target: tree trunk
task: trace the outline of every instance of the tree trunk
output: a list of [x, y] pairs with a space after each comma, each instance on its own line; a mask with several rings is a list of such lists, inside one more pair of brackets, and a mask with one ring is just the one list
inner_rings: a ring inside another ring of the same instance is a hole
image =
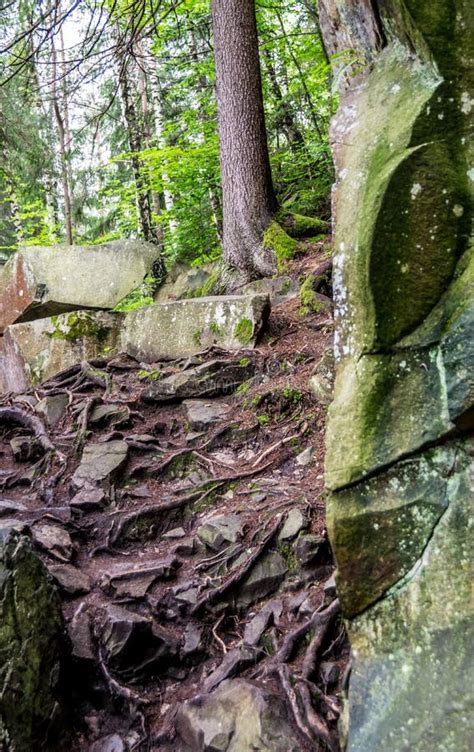
[[68, 159], [65, 124], [59, 101], [57, 90], [57, 56], [55, 42], [53, 37], [51, 42], [52, 58], [52, 103], [58, 129], [60, 154], [61, 174], [63, 193], [66, 240], [69, 245], [73, 245], [73, 226], [71, 196], [67, 163]]
[[223, 232], [224, 258], [227, 263], [237, 268], [249, 279], [273, 273], [276, 269], [273, 250], [264, 248], [263, 236], [277, 209], [277, 201], [273, 190], [265, 126], [254, 0], [213, 0], [212, 7], [216, 72], [216, 85], [218, 109], [224, 221]]

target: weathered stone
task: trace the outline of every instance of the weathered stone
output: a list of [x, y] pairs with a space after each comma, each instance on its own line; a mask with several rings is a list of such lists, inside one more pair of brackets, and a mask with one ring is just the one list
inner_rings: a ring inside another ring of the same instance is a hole
[[283, 701], [278, 696], [242, 680], [235, 679], [225, 681], [211, 694], [198, 696], [181, 705], [176, 718], [176, 727], [178, 732], [179, 752], [245, 752], [250, 749], [256, 752], [301, 752], [302, 748], [296, 740], [293, 729], [289, 723]]
[[326, 348], [321, 358], [313, 369], [309, 384], [317, 400], [323, 404], [329, 404], [333, 399], [335, 372], [334, 350], [332, 346]]
[[297, 508], [292, 508], [288, 514], [284, 524], [279, 534], [278, 539], [282, 541], [287, 541], [297, 537], [297, 536], [307, 525], [307, 520], [304, 514]]
[[53, 565], [48, 566], [48, 571], [56, 581], [60, 589], [71, 595], [76, 595], [88, 593], [91, 586], [90, 579], [87, 574], [83, 572], [79, 569], [73, 566], [65, 564]]
[[338, 567], [337, 585], [354, 653], [349, 692], [347, 752], [417, 751], [468, 752], [473, 732], [468, 726], [468, 707], [473, 691], [464, 678], [469, 672], [472, 617], [467, 594], [470, 549], [467, 541], [469, 478], [474, 464], [459, 435], [472, 432], [474, 409], [473, 345], [474, 309], [474, 262], [469, 246], [474, 177], [472, 141], [465, 135], [473, 125], [471, 8], [468, 2], [368, 2], [320, 1], [320, 20], [329, 53], [357, 50], [358, 76], [344, 76], [345, 92], [331, 132], [336, 167], [334, 248], [335, 354], [337, 369], [334, 401], [329, 410], [325, 482], [333, 492], [329, 501], [328, 527]]
[[64, 528], [57, 525], [45, 523], [37, 523], [32, 529], [33, 541], [52, 556], [64, 562], [69, 562], [72, 556], [73, 548], [71, 539], [69, 533]]
[[191, 623], [191, 624], [188, 623], [184, 632], [184, 644], [182, 650], [182, 654], [185, 658], [195, 654], [203, 649], [202, 640], [203, 628]]
[[254, 294], [265, 294], [269, 296], [272, 305], [278, 305], [288, 300], [297, 298], [299, 294], [299, 281], [288, 276], [284, 275], [275, 277], [267, 277], [256, 280], [246, 284], [238, 290], [239, 294], [243, 294], [247, 295]]
[[102, 635], [105, 657], [110, 669], [128, 680], [145, 675], [151, 671], [155, 672], [165, 667], [176, 658], [178, 645], [174, 637], [156, 624], [149, 618], [135, 613], [121, 607], [109, 605], [106, 610], [105, 619]]
[[474, 670], [472, 647], [474, 635], [470, 589], [470, 575], [473, 565], [472, 542], [469, 530], [474, 494], [474, 467], [471, 457], [470, 467], [459, 468], [451, 477], [447, 507], [427, 543], [422, 555], [408, 574], [389, 591], [386, 597], [350, 623], [350, 636], [354, 658], [351, 675], [349, 749], [353, 752], [414, 749], [418, 752], [469, 752], [473, 736], [469, 720], [472, 709], [472, 686], [466, 679]]
[[0, 746], [6, 750], [29, 752], [33, 749], [47, 748], [46, 735], [52, 730], [51, 723], [57, 713], [58, 703], [57, 687], [62, 649], [62, 626], [61, 605], [56, 591], [43, 565], [33, 551], [27, 538], [21, 536], [16, 532], [10, 532], [0, 542]]
[[313, 534], [306, 534], [299, 537], [294, 545], [296, 558], [299, 564], [304, 567], [309, 566], [314, 563], [320, 554], [322, 548], [326, 546], [326, 541], [322, 536]]
[[197, 529], [196, 534], [201, 542], [210, 548], [216, 551], [223, 547], [225, 543], [235, 543], [242, 533], [243, 527], [243, 521], [239, 515], [232, 514], [215, 516], [207, 520]]
[[221, 663], [206, 679], [203, 685], [204, 691], [209, 692], [214, 689], [225, 680], [233, 677], [255, 664], [263, 657], [262, 651], [254, 647], [246, 646], [240, 646], [229, 651], [224, 657]]
[[100, 405], [96, 405], [93, 409], [90, 416], [90, 423], [113, 425], [118, 425], [128, 422], [130, 415], [130, 410], [126, 405], [110, 404], [104, 404]]
[[155, 297], [156, 303], [165, 303], [192, 297], [203, 287], [211, 275], [214, 264], [206, 264], [202, 266], [189, 268], [183, 265], [177, 264], [169, 270], [166, 281], [159, 289]]
[[328, 510], [328, 529], [332, 543], [337, 553], [338, 575], [338, 588], [344, 613], [349, 617], [362, 611], [405, 575], [420, 557], [433, 529], [446, 508], [453, 483], [459, 482], [456, 476], [453, 482], [452, 475], [459, 449], [456, 443], [428, 450], [425, 454], [397, 464], [388, 471], [333, 495], [330, 499]]
[[77, 511], [86, 513], [102, 509], [105, 499], [105, 493], [103, 489], [92, 487], [88, 487], [86, 483], [85, 485], [69, 502], [72, 509]]
[[36, 412], [44, 416], [46, 423], [49, 427], [55, 426], [62, 418], [65, 413], [69, 400], [68, 394], [57, 394], [55, 395], [47, 396], [42, 399], [36, 404], [35, 409]]
[[122, 738], [117, 734], [111, 734], [98, 740], [91, 745], [88, 752], [126, 752], [127, 748]]
[[168, 579], [173, 576], [178, 563], [177, 558], [169, 558], [159, 561], [149, 562], [146, 566], [142, 566], [130, 569], [128, 565], [118, 565], [104, 575], [101, 585], [107, 589], [111, 589], [117, 598], [143, 598], [155, 582], [160, 579]]
[[267, 296], [263, 295], [253, 296], [229, 296], [191, 299], [167, 304], [147, 306], [129, 313], [126, 318], [122, 333], [122, 351], [143, 362], [152, 362], [162, 359], [172, 359], [194, 354], [214, 344], [229, 350], [245, 347], [252, 347], [269, 314], [270, 304]]
[[313, 447], [308, 447], [296, 456], [296, 462], [300, 467], [306, 467], [311, 464], [313, 457], [314, 451]]
[[264, 606], [245, 626], [243, 641], [245, 645], [253, 646], [257, 646], [265, 630], [270, 626], [273, 621], [277, 622], [283, 607], [281, 601], [274, 600]]
[[248, 576], [243, 582], [237, 597], [237, 602], [240, 607], [246, 607], [276, 591], [283, 580], [288, 570], [285, 560], [278, 552], [269, 552], [258, 561]]
[[3, 516], [7, 514], [12, 514], [16, 512], [26, 511], [28, 509], [25, 505], [18, 501], [4, 498], [0, 498], [0, 516]]
[[105, 353], [110, 354], [119, 350], [119, 334], [124, 315], [118, 313], [78, 311], [72, 313], [11, 325], [6, 330], [2, 341], [3, 356], [0, 366], [4, 370], [0, 377], [6, 391], [18, 392], [54, 376], [62, 370], [86, 360], [97, 358]]
[[191, 429], [195, 431], [204, 431], [224, 417], [229, 413], [229, 406], [218, 402], [208, 402], [200, 400], [185, 400], [183, 404], [186, 410], [188, 424]]
[[124, 441], [118, 440], [114, 440], [108, 442], [88, 444], [84, 448], [81, 461], [72, 478], [71, 483], [73, 487], [78, 490], [87, 485], [99, 484], [113, 479], [123, 466], [127, 458], [128, 450], [128, 446]]
[[236, 361], [215, 359], [154, 382], [142, 393], [142, 400], [149, 402], [162, 402], [173, 401], [195, 397], [210, 397], [233, 393], [237, 387], [252, 376], [255, 368], [253, 363], [247, 359]]
[[76, 658], [89, 661], [94, 661], [96, 657], [92, 638], [91, 617], [90, 611], [85, 603], [81, 603], [75, 612], [71, 621], [68, 627], [68, 632], [72, 647], [72, 655]]
[[141, 284], [146, 274], [150, 271], [157, 256], [156, 246], [135, 240], [126, 240], [91, 246], [22, 247], [6, 264], [0, 274], [0, 332], [16, 321], [37, 319], [77, 309], [112, 309], [130, 292]]

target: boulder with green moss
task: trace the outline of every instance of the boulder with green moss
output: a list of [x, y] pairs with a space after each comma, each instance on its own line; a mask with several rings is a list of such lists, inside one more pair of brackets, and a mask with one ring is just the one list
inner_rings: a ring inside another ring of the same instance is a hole
[[472, 563], [466, 539], [468, 507], [472, 501], [473, 451], [469, 439], [474, 427], [473, 331], [474, 327], [474, 267], [469, 241], [473, 194], [472, 145], [466, 136], [474, 113], [469, 5], [465, 2], [361, 2], [357, 8], [343, 0], [320, 0], [320, 18], [329, 53], [353, 50], [353, 67], [341, 80], [343, 89], [340, 107], [332, 126], [332, 146], [336, 164], [333, 286], [334, 290], [336, 382], [327, 431], [326, 485], [330, 488], [328, 527], [338, 566], [337, 585], [352, 644], [353, 664], [349, 693], [347, 751], [468, 752], [471, 737], [467, 725], [468, 707], [473, 698], [467, 676], [472, 633], [466, 584]]
[[112, 309], [128, 294], [140, 285], [147, 274], [151, 272], [158, 253], [156, 245], [136, 240], [124, 240], [93, 246], [82, 246], [22, 247], [7, 263], [0, 272], [0, 332], [14, 322], [41, 318], [77, 309]]
[[0, 379], [4, 390], [18, 392], [52, 377], [62, 370], [83, 361], [117, 353], [120, 347], [120, 330], [124, 314], [105, 312], [83, 311], [75, 311], [56, 316], [12, 325], [8, 327], [3, 338]]
[[230, 350], [253, 347], [259, 334], [266, 322], [270, 309], [269, 299], [267, 295], [249, 295], [245, 296], [222, 296], [198, 298], [148, 306], [129, 313], [126, 318], [122, 333], [122, 351], [144, 362], [151, 362], [163, 359], [171, 359], [194, 354], [212, 346], [217, 346]]
[[60, 602], [56, 589], [45, 568], [33, 551], [28, 538], [13, 530], [4, 527], [0, 534], [0, 748], [10, 752], [29, 752], [36, 749], [52, 749], [56, 747], [48, 746], [47, 736], [55, 732], [54, 722], [59, 720], [59, 702], [58, 683], [62, 651], [63, 629]]

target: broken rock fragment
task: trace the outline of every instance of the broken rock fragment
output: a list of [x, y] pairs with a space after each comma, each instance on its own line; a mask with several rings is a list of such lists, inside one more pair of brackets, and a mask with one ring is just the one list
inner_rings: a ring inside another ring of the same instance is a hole
[[231, 360], [217, 359], [207, 361], [198, 366], [179, 372], [163, 379], [153, 382], [142, 394], [142, 399], [147, 402], [169, 402], [186, 399], [192, 397], [211, 397], [233, 393], [239, 385], [251, 377], [254, 373], [255, 368], [249, 358]]
[[157, 255], [157, 246], [136, 240], [125, 240], [90, 246], [23, 247], [9, 260], [0, 273], [0, 332], [16, 321], [25, 321], [42, 318], [77, 309], [112, 309], [130, 292], [138, 286], [152, 267]]

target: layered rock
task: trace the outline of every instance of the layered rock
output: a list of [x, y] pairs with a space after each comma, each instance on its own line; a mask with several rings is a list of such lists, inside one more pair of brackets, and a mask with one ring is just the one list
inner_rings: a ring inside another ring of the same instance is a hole
[[46, 738], [58, 713], [57, 693], [62, 645], [62, 618], [59, 597], [44, 567], [34, 552], [28, 539], [16, 531], [3, 526], [0, 537], [0, 748], [15, 752], [29, 752], [33, 749], [45, 749]]
[[335, 239], [334, 273], [336, 382], [327, 435], [326, 484], [332, 491], [327, 522], [338, 565], [338, 588], [353, 647], [354, 661], [350, 687], [348, 750], [352, 752], [391, 750], [458, 752], [469, 749], [467, 718], [470, 700], [469, 673], [469, 604], [466, 583], [471, 563], [466, 536], [469, 503], [472, 496], [472, 440], [474, 397], [472, 332], [474, 328], [474, 262], [468, 241], [471, 221], [473, 168], [467, 132], [472, 122], [473, 98], [468, 2], [453, 3], [380, 0], [371, 3], [321, 2], [321, 25], [330, 53], [355, 49], [359, 67], [344, 79], [342, 101], [331, 131], [337, 178], [334, 191]]
[[83, 311], [74, 312], [12, 325], [7, 328], [3, 338], [0, 368], [0, 380], [5, 391], [21, 391], [52, 377], [60, 371], [81, 362], [116, 353], [120, 350], [120, 331], [123, 320], [123, 314], [105, 312]]
[[94, 246], [79, 246], [23, 247], [9, 260], [0, 273], [0, 332], [14, 322], [42, 318], [77, 309], [112, 309], [131, 291], [140, 285], [147, 273], [151, 272], [157, 253], [157, 246], [137, 240], [125, 240]]
[[127, 316], [122, 335], [122, 348], [124, 352], [144, 362], [151, 362], [161, 359], [171, 359], [193, 354], [208, 347], [217, 346], [230, 350], [253, 346], [260, 331], [268, 318], [270, 307], [269, 298], [265, 295], [249, 295], [247, 296], [226, 296], [198, 298], [144, 307], [131, 312]]

